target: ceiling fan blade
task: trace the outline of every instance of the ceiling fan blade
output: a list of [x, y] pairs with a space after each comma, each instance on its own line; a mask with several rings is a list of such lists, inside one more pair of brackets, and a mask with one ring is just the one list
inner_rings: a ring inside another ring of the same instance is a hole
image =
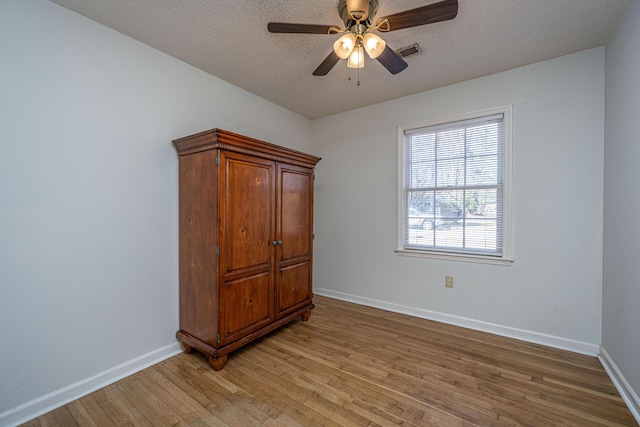
[[402, 71], [408, 67], [408, 63], [403, 59], [392, 49], [387, 45], [381, 55], [376, 58], [391, 74], [396, 74]]
[[[456, 17], [458, 10], [458, 0], [445, 0], [439, 2], [420, 7], [380, 18], [376, 22], [376, 26], [382, 25], [379, 31], [386, 32], [449, 20]], [[384, 23], [385, 19], [388, 20], [388, 24]]]
[[328, 56], [324, 60], [317, 68], [313, 73], [314, 76], [323, 76], [328, 74], [331, 69], [335, 66], [340, 59], [336, 53], [332, 50]]
[[268, 22], [268, 31], [272, 33], [289, 33], [312, 34], [334, 34], [341, 31], [340, 27], [328, 25], [307, 24]]

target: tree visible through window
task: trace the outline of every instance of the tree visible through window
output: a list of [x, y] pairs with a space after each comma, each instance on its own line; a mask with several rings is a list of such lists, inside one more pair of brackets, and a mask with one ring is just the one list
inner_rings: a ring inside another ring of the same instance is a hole
[[404, 131], [401, 168], [403, 177], [402, 194], [402, 244], [399, 250], [436, 251], [503, 257], [505, 189], [505, 112], [483, 116]]

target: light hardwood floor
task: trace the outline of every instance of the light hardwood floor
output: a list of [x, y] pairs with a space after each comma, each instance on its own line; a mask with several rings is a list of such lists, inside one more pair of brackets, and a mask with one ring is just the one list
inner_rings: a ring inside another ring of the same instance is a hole
[[241, 426], [426, 426], [514, 426], [636, 426], [634, 419], [596, 358], [321, 297], [316, 297], [314, 309], [308, 322], [297, 321], [231, 354], [223, 370], [216, 373], [199, 353], [181, 354], [158, 364], [29, 422], [27, 426], [109, 426], [218, 425]]

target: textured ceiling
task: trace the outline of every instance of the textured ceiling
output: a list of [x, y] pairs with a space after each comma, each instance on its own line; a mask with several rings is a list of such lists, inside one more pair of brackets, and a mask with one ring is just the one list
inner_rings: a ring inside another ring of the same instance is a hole
[[[380, 34], [394, 50], [418, 42], [424, 52], [406, 58], [409, 68], [393, 76], [377, 62], [366, 57], [365, 66], [359, 73], [360, 86], [356, 85], [357, 73], [352, 69], [350, 82], [345, 61], [341, 61], [327, 76], [313, 77], [312, 72], [329, 53], [338, 35], [272, 34], [267, 32], [268, 21], [326, 24], [344, 26], [337, 12], [338, 0], [51, 0], [56, 3], [308, 118], [313, 119], [536, 62], [603, 45], [631, 0], [459, 0], [459, 13], [454, 20]], [[380, 0], [377, 18], [434, 2], [430, 0]]]

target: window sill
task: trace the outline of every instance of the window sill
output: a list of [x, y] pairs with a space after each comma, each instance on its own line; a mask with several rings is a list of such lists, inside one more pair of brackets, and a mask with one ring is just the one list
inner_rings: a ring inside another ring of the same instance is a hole
[[397, 255], [402, 256], [414, 257], [452, 261], [469, 262], [496, 265], [503, 265], [510, 266], [515, 260], [511, 257], [497, 257], [481, 255], [458, 253], [441, 252], [417, 250], [397, 249], [395, 251]]

